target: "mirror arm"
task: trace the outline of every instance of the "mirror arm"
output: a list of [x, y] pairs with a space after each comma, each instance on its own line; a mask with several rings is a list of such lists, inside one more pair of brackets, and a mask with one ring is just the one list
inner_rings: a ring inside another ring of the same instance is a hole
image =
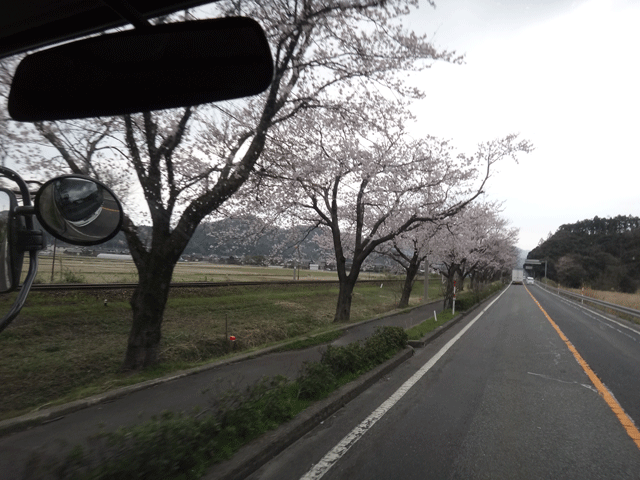
[[37, 250], [30, 250], [30, 260], [28, 272], [21, 289], [11, 309], [0, 321], [0, 333], [4, 330], [20, 312], [25, 302], [38, 270], [38, 254]]
[[23, 230], [18, 233], [18, 238], [19, 244], [18, 248], [22, 251], [37, 252], [40, 250], [44, 249], [45, 245], [44, 236], [42, 230]]
[[29, 230], [33, 230], [33, 215], [35, 210], [31, 203], [29, 188], [24, 180], [14, 171], [4, 166], [0, 166], [0, 174], [5, 177], [15, 182], [18, 186], [22, 197], [23, 205], [16, 208], [15, 213], [18, 214], [24, 215], [26, 228]]
[[35, 207], [32, 205], [27, 205], [23, 206], [17, 206], [14, 212], [18, 215], [25, 215], [23, 216], [30, 215], [34, 215], [35, 213]]
[[[42, 231], [27, 228], [18, 232], [19, 249], [22, 251], [38, 251], [44, 249], [45, 245], [44, 235]], [[16, 207], [15, 212], [16, 215], [23, 215], [27, 219], [32, 220], [31, 216], [35, 214], [35, 207], [31, 205], [26, 206], [20, 206]]]

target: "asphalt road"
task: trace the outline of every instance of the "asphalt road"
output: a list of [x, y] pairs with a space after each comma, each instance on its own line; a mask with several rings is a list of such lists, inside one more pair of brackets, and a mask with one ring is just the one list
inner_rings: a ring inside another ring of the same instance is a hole
[[552, 324], [556, 324], [622, 407], [636, 424], [640, 425], [640, 330], [623, 321], [615, 322], [585, 311], [536, 286], [510, 286], [480, 317], [470, 316], [423, 349], [407, 362], [252, 475], [251, 479], [286, 479], [309, 478], [344, 479], [636, 479], [640, 478], [640, 439], [633, 441], [634, 427], [625, 428], [585, 370]]

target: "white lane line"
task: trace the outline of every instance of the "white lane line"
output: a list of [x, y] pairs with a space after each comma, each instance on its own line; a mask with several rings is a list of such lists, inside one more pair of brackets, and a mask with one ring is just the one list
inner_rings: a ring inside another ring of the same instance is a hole
[[436, 363], [466, 332], [509, 288], [508, 287], [495, 299], [488, 305], [435, 355], [426, 363], [409, 379], [368, 417], [350, 432], [301, 478], [301, 480], [316, 480], [321, 478], [360, 438], [402, 398], [412, 386], [420, 380]]

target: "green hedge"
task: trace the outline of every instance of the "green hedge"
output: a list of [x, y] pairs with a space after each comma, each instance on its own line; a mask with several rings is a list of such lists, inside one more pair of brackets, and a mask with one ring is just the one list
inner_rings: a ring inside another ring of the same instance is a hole
[[466, 290], [456, 296], [456, 310], [463, 311], [468, 310], [485, 299], [502, 289], [504, 285], [500, 281], [489, 284], [486, 288], [478, 292], [471, 290]]

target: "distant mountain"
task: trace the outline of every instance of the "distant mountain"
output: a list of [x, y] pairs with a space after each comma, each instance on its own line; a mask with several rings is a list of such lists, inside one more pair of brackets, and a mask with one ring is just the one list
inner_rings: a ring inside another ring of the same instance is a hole
[[523, 268], [524, 263], [527, 258], [529, 251], [517, 248], [517, 252], [518, 254], [516, 262], [516, 264], [513, 268]]
[[[199, 259], [211, 258], [222, 263], [238, 263], [243, 262], [251, 264], [282, 263], [301, 262], [302, 264], [315, 263], [325, 264], [330, 267], [335, 261], [335, 255], [331, 246], [327, 249], [323, 249], [319, 240], [320, 229], [299, 226], [287, 229], [263, 223], [258, 219], [250, 216], [241, 218], [229, 218], [214, 222], [202, 223], [198, 226], [183, 253], [184, 258]], [[67, 253], [93, 255], [100, 253], [129, 253], [128, 244], [123, 232], [119, 232], [114, 238], [102, 244], [89, 247], [77, 247], [57, 240], [57, 248], [64, 248]], [[393, 265], [391, 259], [373, 253], [368, 260], [368, 264]], [[143, 242], [151, 239], [151, 226], [139, 226], [138, 230]], [[55, 239], [45, 231], [45, 244], [52, 248]]]
[[640, 218], [631, 216], [617, 216], [613, 218], [595, 218], [574, 223], [560, 226], [556, 232], [528, 254], [527, 259], [548, 260], [548, 277], [564, 285], [575, 288], [585, 285], [597, 289], [615, 290], [630, 293], [634, 293], [640, 285]]
[[252, 216], [242, 218], [229, 218], [210, 223], [204, 223], [199, 225], [184, 252], [187, 255], [199, 254], [204, 256], [231, 257], [241, 258], [246, 257], [272, 257], [289, 258], [294, 256], [303, 259], [318, 261], [327, 254], [320, 247], [317, 241], [319, 230], [300, 228], [285, 229], [266, 224]]

